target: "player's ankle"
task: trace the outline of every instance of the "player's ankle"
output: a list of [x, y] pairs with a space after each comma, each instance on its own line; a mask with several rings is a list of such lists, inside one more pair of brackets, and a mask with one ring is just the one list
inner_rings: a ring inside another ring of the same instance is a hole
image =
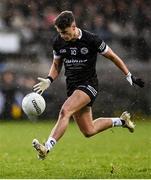
[[123, 126], [123, 123], [121, 119], [117, 117], [118, 118], [111, 118], [112, 120], [112, 126], [114, 127]]
[[48, 150], [49, 151], [53, 148], [56, 143], [56, 141], [53, 137], [49, 137], [45, 144], [45, 146]]

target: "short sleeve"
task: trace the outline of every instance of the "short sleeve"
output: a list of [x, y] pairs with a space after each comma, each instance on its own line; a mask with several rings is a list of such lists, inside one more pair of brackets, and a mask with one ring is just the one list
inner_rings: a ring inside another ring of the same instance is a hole
[[52, 44], [53, 50], [53, 58], [56, 59], [60, 59], [61, 57], [60, 51], [59, 48], [59, 43], [58, 45], [56, 38], [53, 42], [53, 46]]
[[100, 36], [94, 35], [94, 41], [95, 47], [97, 52], [101, 54], [105, 54], [108, 50], [109, 47], [108, 46], [103, 40], [98, 37]]
[[53, 48], [53, 58], [56, 59], [60, 59], [61, 57], [60, 53]]

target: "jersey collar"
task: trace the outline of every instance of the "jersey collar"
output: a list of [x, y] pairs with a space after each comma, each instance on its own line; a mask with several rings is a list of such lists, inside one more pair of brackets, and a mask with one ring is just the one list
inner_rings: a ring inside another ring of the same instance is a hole
[[82, 33], [81, 29], [78, 28], [79, 32], [78, 40], [79, 39], [83, 38], [82, 37]]

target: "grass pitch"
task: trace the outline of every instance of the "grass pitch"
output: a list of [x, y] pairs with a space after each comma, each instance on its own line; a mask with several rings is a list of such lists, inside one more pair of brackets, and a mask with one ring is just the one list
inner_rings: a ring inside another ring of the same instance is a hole
[[56, 146], [49, 154], [46, 160], [42, 161], [37, 160], [35, 151], [31, 146], [31, 142], [35, 137], [41, 141], [44, 141], [53, 125], [53, 123], [47, 122], [43, 122], [33, 123], [28, 121], [8, 122], [0, 122], [0, 179], [5, 178], [9, 179], [16, 178], [29, 178], [42, 179], [51, 178], [55, 179], [60, 178], [64, 179], [69, 178], [74, 179], [87, 178], [91, 179], [98, 178], [137, 178], [151, 178], [151, 120], [145, 120], [142, 122], [136, 122], [137, 126], [134, 134], [129, 133], [127, 129], [120, 128], [116, 128], [105, 131], [91, 138], [87, 139], [80, 133], [75, 123], [70, 123], [69, 128], [64, 136]]

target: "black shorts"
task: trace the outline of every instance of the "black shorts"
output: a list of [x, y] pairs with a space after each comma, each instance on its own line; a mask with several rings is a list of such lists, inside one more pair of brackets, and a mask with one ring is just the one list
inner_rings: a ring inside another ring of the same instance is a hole
[[92, 106], [97, 96], [98, 92], [98, 84], [97, 80], [95, 83], [93, 83], [90, 81], [91, 82], [87, 82], [78, 84], [71, 85], [71, 84], [69, 85], [68, 83], [67, 88], [67, 95], [68, 97], [72, 95], [72, 93], [76, 90], [80, 90], [84, 92], [89, 96], [91, 100], [89, 104], [86, 106]]

